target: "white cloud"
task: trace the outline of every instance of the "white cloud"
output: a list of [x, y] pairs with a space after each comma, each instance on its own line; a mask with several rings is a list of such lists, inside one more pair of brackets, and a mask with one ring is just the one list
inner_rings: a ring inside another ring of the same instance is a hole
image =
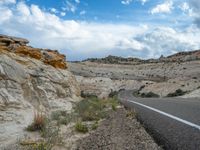
[[192, 50], [199, 49], [200, 47], [200, 42], [199, 42], [197, 37], [200, 36], [200, 31], [192, 26], [183, 31], [179, 31], [168, 27], [160, 27], [156, 28], [150, 32], [148, 33], [146, 33], [142, 36], [141, 37], [140, 42], [146, 43], [147, 46], [148, 44], [148, 48], [149, 53], [148, 57], [158, 57], [162, 54], [168, 55], [171, 54], [175, 51]]
[[16, 0], [0, 0], [0, 4], [15, 4], [16, 2]]
[[85, 15], [86, 13], [86, 11], [84, 10], [80, 12], [80, 15]]
[[76, 12], [77, 8], [75, 5], [76, 4], [74, 4], [68, 0], [66, 2], [66, 6], [62, 8], [64, 12], [65, 11], [68, 11], [74, 13]]
[[173, 1], [169, 0], [168, 0], [162, 4], [159, 4], [156, 6], [151, 10], [151, 14], [162, 13], [170, 13], [173, 8]]
[[75, 0], [75, 2], [79, 4], [80, 2], [80, 0]]
[[66, 15], [66, 13], [64, 12], [60, 12], [60, 14], [62, 17]]
[[148, 0], [140, 0], [143, 6]]
[[120, 2], [124, 5], [128, 5], [134, 0], [123, 0]]
[[200, 35], [200, 31], [193, 26], [184, 31], [180, 31], [167, 27], [161, 27], [153, 29], [146, 25], [142, 25], [138, 26], [121, 24], [109, 23], [110, 24], [81, 21], [64, 20], [53, 14], [40, 9], [38, 6], [34, 5], [29, 6], [21, 2], [11, 9], [6, 6], [0, 6], [0, 33], [23, 37], [29, 39], [32, 45], [36, 47], [55, 49], [62, 50], [62, 52], [69, 56], [71, 60], [90, 57], [100, 57], [109, 54], [126, 56], [137, 54], [137, 56], [150, 57], [156, 57], [162, 54], [171, 54], [173, 51], [199, 49], [200, 45], [199, 39]]
[[179, 6], [182, 11], [185, 12], [189, 10], [190, 8], [188, 3], [186, 2], [184, 2]]
[[191, 11], [190, 15], [191, 13], [190, 17], [191, 15], [194, 19], [194, 22], [197, 26], [198, 27], [200, 28], [200, 12], [199, 14], [200, 10], [200, 1], [196, 0], [190, 0], [189, 3], [191, 7], [191, 10], [190, 13]]
[[[134, 1], [132, 0], [123, 0], [120, 2], [124, 5], [128, 5], [132, 2]], [[140, 1], [142, 4], [143, 5], [149, 0], [138, 0], [136, 1]]]
[[25, 3], [21, 2], [17, 4], [17, 11], [24, 17], [25, 17], [30, 15], [30, 11], [29, 8]]
[[53, 13], [58, 13], [58, 10], [54, 8], [50, 8], [50, 11]]
[[[9, 20], [12, 16], [13, 15], [11, 10], [5, 7], [0, 7], [0, 13], [1, 11], [0, 16], [0, 24], [2, 24], [7, 21], [9, 21]], [[2, 12], [3, 12], [3, 13], [2, 14]]]

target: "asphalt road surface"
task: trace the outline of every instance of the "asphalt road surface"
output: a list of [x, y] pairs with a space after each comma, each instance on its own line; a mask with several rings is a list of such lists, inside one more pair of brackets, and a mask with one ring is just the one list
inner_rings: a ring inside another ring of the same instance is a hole
[[140, 121], [151, 135], [152, 135], [159, 145], [163, 146], [164, 149], [169, 150], [200, 150], [200, 99], [193, 99], [171, 98], [137, 98], [132, 95], [133, 91], [121, 91], [119, 94], [119, 98], [122, 104], [123, 104], [127, 107], [136, 110], [137, 116]]

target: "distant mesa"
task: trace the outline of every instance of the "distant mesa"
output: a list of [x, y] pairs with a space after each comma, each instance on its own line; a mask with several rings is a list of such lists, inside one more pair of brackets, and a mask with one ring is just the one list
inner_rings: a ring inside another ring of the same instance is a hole
[[0, 53], [12, 52], [18, 55], [29, 57], [39, 60], [40, 60], [45, 63], [45, 64], [50, 65], [56, 68], [64, 69], [68, 69], [67, 68], [66, 58], [65, 55], [61, 54], [56, 50], [42, 49], [34, 48], [30, 46], [28, 46], [26, 45], [30, 42], [28, 40], [21, 38], [14, 37], [3, 35], [0, 34]]
[[93, 62], [97, 63], [114, 64], [122, 64], [135, 65], [147, 63], [153, 63], [170, 62], [180, 62], [191, 61], [200, 60], [200, 50], [194, 50], [196, 51], [191, 51], [181, 52], [165, 57], [162, 54], [159, 59], [149, 59], [145, 60], [137, 58], [130, 57], [128, 58], [121, 57], [115, 56], [110, 55], [104, 58], [90, 58], [83, 61], [84, 62]]

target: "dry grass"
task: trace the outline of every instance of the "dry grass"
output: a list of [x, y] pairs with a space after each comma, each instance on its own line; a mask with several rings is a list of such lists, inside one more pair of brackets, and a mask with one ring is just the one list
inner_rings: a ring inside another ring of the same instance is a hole
[[40, 131], [44, 129], [46, 124], [46, 117], [41, 113], [36, 112], [34, 115], [34, 118], [32, 124], [27, 127], [27, 131]]

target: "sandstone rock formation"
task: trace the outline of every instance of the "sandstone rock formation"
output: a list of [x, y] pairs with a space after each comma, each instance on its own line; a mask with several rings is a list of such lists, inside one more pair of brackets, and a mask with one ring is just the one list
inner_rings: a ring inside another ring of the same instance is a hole
[[38, 111], [43, 112], [48, 114], [52, 111], [57, 110], [62, 110], [71, 111], [72, 105], [75, 101], [79, 100], [80, 90], [75, 78], [67, 68], [64, 55], [62, 55], [55, 51], [36, 49], [25, 45], [29, 42], [23, 39], [3, 36], [0, 36], [0, 149], [4, 146], [13, 143], [18, 139], [26, 134], [25, 129], [32, 121], [34, 112]]
[[0, 35], [0, 52], [7, 51], [15, 53], [21, 56], [26, 56], [37, 59], [42, 61], [46, 64], [54, 66], [56, 68], [67, 69], [67, 65], [65, 61], [66, 61], [65, 55], [59, 54], [60, 53], [56, 50], [54, 51], [45, 49], [41, 49], [33, 48], [26, 45], [30, 42], [28, 40], [20, 38], [13, 37], [2, 35]]
[[110, 93], [114, 92], [118, 92], [118, 91], [126, 89], [127, 90], [139, 89], [147, 83], [149, 84], [153, 82], [142, 81], [144, 82], [133, 80], [111, 80], [110, 78], [100, 77], [88, 77], [76, 76], [76, 78], [79, 84], [80, 84], [80, 88], [83, 94], [86, 95], [95, 95], [99, 97], [100, 98], [106, 98], [108, 97]]

